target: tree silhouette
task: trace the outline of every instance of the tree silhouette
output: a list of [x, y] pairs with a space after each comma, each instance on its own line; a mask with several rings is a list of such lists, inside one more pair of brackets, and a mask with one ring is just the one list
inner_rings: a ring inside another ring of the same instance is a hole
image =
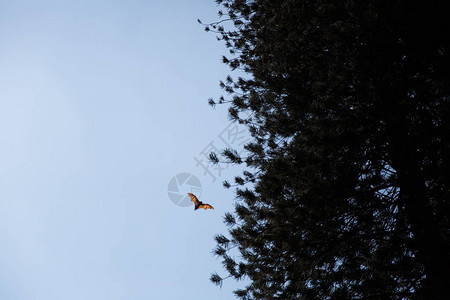
[[[211, 105], [228, 104], [230, 118], [247, 126], [253, 138], [246, 146], [249, 155], [241, 157], [232, 149], [225, 149], [223, 153], [231, 163], [245, 164], [248, 170], [235, 178], [237, 199], [234, 212], [225, 214], [224, 220], [229, 227], [229, 234], [216, 236], [217, 248], [213, 251], [220, 257], [229, 276], [237, 280], [246, 277], [251, 284], [234, 292], [241, 299], [317, 299], [416, 298], [438, 299], [448, 292], [450, 263], [449, 227], [450, 165], [449, 47], [450, 9], [447, 1], [384, 1], [218, 0], [220, 21], [206, 25], [206, 30], [216, 33], [229, 49], [231, 56], [223, 58], [223, 62], [246, 73], [249, 77], [233, 79], [230, 75], [222, 85], [228, 96], [209, 101]], [[210, 280], [222, 285], [222, 276], [213, 273]]]

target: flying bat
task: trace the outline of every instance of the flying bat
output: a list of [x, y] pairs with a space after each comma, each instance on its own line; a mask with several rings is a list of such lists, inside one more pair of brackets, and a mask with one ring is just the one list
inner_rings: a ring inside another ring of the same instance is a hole
[[195, 195], [191, 193], [186, 193], [190, 196], [191, 200], [195, 205], [194, 210], [196, 210], [200, 208], [202, 208], [206, 210], [209, 209], [215, 209], [209, 204], [204, 203], [200, 201], [199, 201]]

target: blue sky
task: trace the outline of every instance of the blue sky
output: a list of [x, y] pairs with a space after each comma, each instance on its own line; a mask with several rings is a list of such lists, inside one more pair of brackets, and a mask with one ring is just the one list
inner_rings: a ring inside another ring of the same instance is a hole
[[[196, 20], [217, 21], [217, 6], [213, 0], [175, 1], [0, 1], [0, 299], [233, 299], [231, 291], [241, 285], [227, 279], [221, 289], [209, 283], [210, 272], [224, 274], [220, 261], [211, 255], [214, 234], [227, 232], [222, 220], [223, 213], [232, 209], [233, 192], [222, 188], [221, 181], [231, 178], [239, 172], [235, 167], [217, 174], [215, 182], [196, 165], [194, 158], [212, 141], [219, 147], [224, 147], [221, 133], [228, 125], [226, 107], [212, 110], [206, 99], [222, 94], [218, 84], [230, 71], [220, 62], [227, 49], [210, 33], [206, 33]], [[167, 187], [171, 177], [187, 171], [198, 177], [202, 184], [201, 200], [212, 204], [216, 210], [194, 212], [192, 207], [184, 208], [175, 205], [168, 198]]]

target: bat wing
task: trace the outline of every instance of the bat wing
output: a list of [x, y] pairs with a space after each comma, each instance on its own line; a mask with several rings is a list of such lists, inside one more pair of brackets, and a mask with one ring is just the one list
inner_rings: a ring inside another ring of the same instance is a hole
[[212, 206], [209, 204], [202, 204], [198, 206], [198, 209], [202, 208], [206, 210], [209, 209], [214, 209], [213, 206]]
[[196, 205], [195, 206], [199, 205], [199, 201], [195, 195], [191, 193], [187, 193], [190, 197], [192, 202]]

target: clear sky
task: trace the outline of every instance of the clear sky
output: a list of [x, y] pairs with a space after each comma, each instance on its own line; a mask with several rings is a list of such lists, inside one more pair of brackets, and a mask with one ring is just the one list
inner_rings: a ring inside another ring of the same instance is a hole
[[[0, 299], [233, 299], [231, 291], [241, 285], [227, 279], [221, 289], [209, 282], [209, 275], [215, 271], [224, 275], [220, 260], [212, 256], [214, 234], [227, 232], [222, 218], [224, 213], [232, 209], [233, 192], [222, 188], [221, 181], [232, 178], [239, 171], [227, 169], [220, 174], [215, 170], [216, 181], [195, 163], [194, 157], [202, 158], [201, 152], [212, 142], [220, 148], [233, 137], [221, 132], [229, 125], [225, 107], [212, 110], [206, 99], [222, 94], [218, 82], [230, 72], [220, 59], [226, 50], [213, 33], [206, 33], [196, 20], [216, 21], [218, 8], [213, 0], [165, 0], [13, 1], [0, 0]], [[167, 189], [171, 177], [186, 171], [197, 176], [202, 185], [201, 200], [213, 205], [216, 210], [194, 211], [192, 207], [179, 207], [169, 200]]]

